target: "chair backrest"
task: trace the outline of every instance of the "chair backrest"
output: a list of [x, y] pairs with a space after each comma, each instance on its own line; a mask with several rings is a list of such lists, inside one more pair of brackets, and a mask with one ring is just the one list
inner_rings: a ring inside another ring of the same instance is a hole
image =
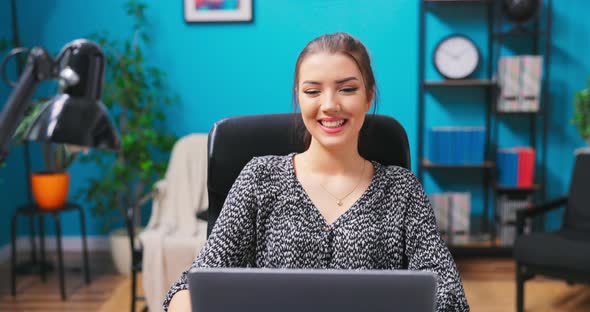
[[568, 204], [565, 213], [564, 224], [564, 228], [587, 231], [590, 232], [590, 154], [586, 153], [581, 153], [576, 156], [568, 197]]
[[[269, 155], [284, 155], [294, 152], [303, 152], [303, 123], [300, 114], [293, 113], [243, 116], [227, 118], [215, 123], [209, 134], [208, 149], [208, 177], [207, 181], [209, 201], [208, 220], [208, 236], [218, 217], [230, 189], [242, 169], [253, 157]], [[359, 140], [359, 153], [367, 159], [376, 161], [384, 165], [395, 165], [410, 169], [410, 158], [409, 145], [406, 133], [401, 124], [392, 117], [381, 115], [375, 115], [366, 117], [364, 133]]]

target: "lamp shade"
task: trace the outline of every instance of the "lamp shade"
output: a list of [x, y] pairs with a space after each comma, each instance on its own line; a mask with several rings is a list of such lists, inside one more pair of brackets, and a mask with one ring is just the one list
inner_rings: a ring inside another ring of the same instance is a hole
[[100, 99], [104, 74], [104, 54], [98, 45], [91, 41], [83, 39], [78, 39], [66, 45], [59, 54], [56, 66], [58, 66], [61, 92], [47, 103], [28, 129], [27, 140], [48, 141], [85, 147], [118, 150], [120, 146], [119, 136], [106, 108]]
[[85, 147], [118, 150], [120, 146], [119, 138], [116, 130], [103, 103], [100, 101], [82, 97], [75, 97], [65, 93], [56, 96], [47, 103], [30, 127], [27, 134], [27, 139], [37, 141], [48, 141], [57, 143], [61, 143]]

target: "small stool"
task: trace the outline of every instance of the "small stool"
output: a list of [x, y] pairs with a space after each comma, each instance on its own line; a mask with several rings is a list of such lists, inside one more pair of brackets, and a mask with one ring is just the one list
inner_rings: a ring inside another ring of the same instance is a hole
[[71, 210], [78, 210], [80, 218], [82, 237], [82, 241], [84, 268], [85, 278], [86, 284], [90, 284], [90, 278], [88, 264], [88, 256], [86, 236], [86, 229], [84, 212], [80, 205], [73, 203], [66, 203], [63, 207], [53, 210], [45, 210], [41, 209], [35, 204], [28, 204], [17, 208], [15, 213], [12, 218], [11, 225], [11, 236], [12, 240], [11, 261], [12, 295], [16, 297], [16, 247], [17, 217], [20, 215], [32, 217], [39, 216], [40, 246], [40, 254], [41, 258], [40, 273], [42, 280], [46, 282], [45, 266], [44, 268], [45, 258], [45, 245], [43, 217], [48, 214], [53, 215], [55, 222], [57, 244], [58, 262], [59, 278], [62, 300], [66, 300], [62, 245], [60, 213]]

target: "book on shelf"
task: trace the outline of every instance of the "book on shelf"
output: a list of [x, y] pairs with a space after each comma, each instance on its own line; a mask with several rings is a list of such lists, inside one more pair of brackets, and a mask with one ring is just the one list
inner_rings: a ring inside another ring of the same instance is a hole
[[533, 187], [535, 158], [535, 150], [530, 147], [515, 147], [513, 148], [502, 148], [498, 150], [496, 165], [498, 172], [498, 184], [503, 187], [524, 188]]
[[467, 165], [482, 164], [484, 161], [485, 139], [485, 127], [434, 127], [430, 129], [429, 160], [434, 164], [457, 165]]
[[500, 93], [497, 101], [497, 110], [500, 112], [535, 112], [539, 110], [539, 102], [541, 87], [543, 61], [543, 57], [539, 55], [522, 55], [520, 56], [509, 56], [501, 57], [498, 62], [497, 80], [500, 88]]
[[520, 81], [520, 75], [521, 71], [520, 67], [521, 63], [517, 57], [501, 57], [498, 61], [497, 79], [500, 90], [500, 95], [498, 98], [498, 111], [516, 111], [519, 105], [518, 101]]
[[535, 149], [528, 147], [522, 147], [517, 149], [518, 151], [518, 162], [517, 187], [524, 188], [528, 188], [533, 186], [534, 173], [535, 155]]
[[541, 87], [543, 57], [536, 55], [526, 55], [520, 57], [521, 65], [521, 78], [520, 101], [520, 109], [524, 111], [539, 111], [539, 102]]
[[[496, 225], [497, 235], [500, 246], [509, 246], [513, 245], [516, 235], [516, 214], [518, 210], [526, 209], [531, 205], [532, 200], [530, 195], [523, 197], [517, 198], [506, 195], [502, 195], [497, 198], [496, 220], [498, 221]], [[525, 226], [525, 231], [530, 231], [530, 223]]]
[[470, 232], [471, 194], [467, 192], [445, 192], [443, 193], [432, 193], [430, 197], [434, 210], [438, 228], [444, 240], [453, 245], [460, 245], [469, 243]]

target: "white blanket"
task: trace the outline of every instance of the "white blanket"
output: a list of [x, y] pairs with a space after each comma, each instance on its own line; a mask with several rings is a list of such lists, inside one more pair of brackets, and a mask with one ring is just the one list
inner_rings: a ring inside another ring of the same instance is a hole
[[146, 229], [139, 235], [143, 248], [143, 268], [142, 272], [144, 293], [150, 311], [161, 311], [163, 301], [172, 283], [177, 280], [182, 272], [188, 268], [203, 246], [206, 240], [207, 222], [196, 219], [196, 213], [208, 209], [207, 186], [207, 134], [192, 134], [180, 139], [174, 146], [166, 173], [165, 178], [156, 183], [151, 216]]

